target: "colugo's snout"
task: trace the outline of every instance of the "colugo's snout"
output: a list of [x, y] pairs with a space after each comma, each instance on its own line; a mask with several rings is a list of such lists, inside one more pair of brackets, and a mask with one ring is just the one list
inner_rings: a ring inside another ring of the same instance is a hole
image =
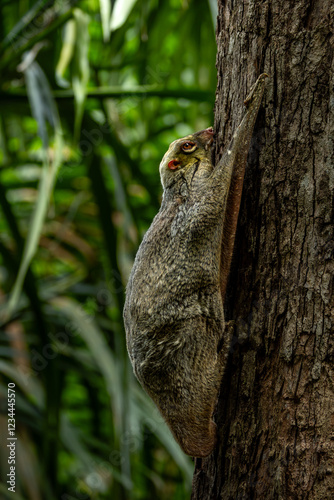
[[203, 141], [205, 149], [207, 150], [212, 146], [214, 138], [214, 131], [212, 127], [209, 127], [209, 128], [202, 130], [194, 134], [194, 136], [197, 136]]

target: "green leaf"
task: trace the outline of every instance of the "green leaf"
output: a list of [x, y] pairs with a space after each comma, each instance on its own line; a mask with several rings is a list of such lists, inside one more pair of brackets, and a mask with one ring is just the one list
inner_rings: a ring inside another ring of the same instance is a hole
[[[6, 36], [1, 45], [1, 50], [18, 41], [20, 35], [37, 16], [40, 10], [42, 10], [49, 2], [49, 0], [38, 0], [24, 16], [18, 21], [14, 27], [7, 36]], [[22, 40], [24, 40], [24, 36], [22, 36]]]
[[110, 37], [110, 27], [111, 5], [111, 1], [109, 0], [100, 0], [100, 7], [101, 19], [102, 25], [103, 39], [105, 43], [109, 41]]
[[39, 380], [35, 376], [32, 370], [17, 367], [17, 366], [9, 362], [0, 360], [0, 372], [7, 376], [10, 379], [14, 381], [29, 398], [33, 400], [35, 404], [38, 408], [42, 408], [44, 401], [44, 396], [42, 387]]
[[88, 59], [89, 39], [88, 25], [90, 20], [89, 16], [79, 9], [74, 9], [74, 16], [76, 24], [76, 39], [73, 70], [72, 77], [72, 83], [75, 100], [76, 110], [75, 117], [74, 140], [75, 142], [79, 138], [86, 97], [86, 90], [89, 79], [89, 63]]
[[53, 99], [49, 85], [44, 73], [37, 62], [31, 62], [25, 70], [25, 76], [28, 96], [33, 116], [38, 124], [38, 133], [42, 140], [45, 150], [49, 144], [49, 140], [47, 128], [47, 122], [54, 128], [58, 125], [59, 127], [59, 119], [57, 115], [56, 107]]
[[[24, 36], [18, 38], [18, 42], [15, 44], [15, 32], [7, 41], [4, 55], [0, 61], [0, 68], [3, 72], [3, 68], [12, 67], [14, 63], [15, 65], [18, 58], [38, 42], [45, 39], [59, 27], [67, 21], [72, 15], [71, 3], [68, 3], [64, 0], [64, 2], [57, 4], [64, 8], [53, 12], [54, 16], [53, 16], [51, 12], [52, 22], [47, 24], [40, 29], [36, 29], [35, 25], [29, 28], [30, 20], [27, 24], [24, 20], [22, 26], [22, 32], [24, 29]], [[44, 0], [41, 0], [41, 4], [44, 4]], [[48, 11], [43, 14], [47, 15]]]
[[77, 327], [77, 331], [88, 347], [96, 364], [99, 368], [104, 378], [106, 385], [109, 394], [116, 426], [121, 426], [121, 403], [122, 393], [121, 389], [122, 385], [119, 379], [119, 372], [117, 369], [117, 364], [110, 349], [107, 344], [102, 333], [94, 321], [93, 317], [86, 313], [81, 306], [74, 301], [64, 297], [58, 297], [51, 300], [50, 303], [53, 307], [59, 310], [69, 318]]
[[113, 9], [110, 22], [110, 31], [114, 31], [119, 28], [124, 24], [128, 17], [128, 16], [136, 2], [136, 0], [116, 0]]
[[[16, 309], [25, 277], [31, 261], [35, 254], [37, 249], [42, 229], [55, 180], [62, 158], [62, 133], [57, 109], [53, 99], [49, 85], [44, 73], [36, 62], [33, 62], [24, 69], [26, 78], [28, 95], [33, 115], [38, 123], [38, 130], [43, 142], [44, 148], [44, 158], [36, 205], [32, 216], [20, 266], [18, 273], [9, 302], [6, 317], [9, 318]], [[48, 141], [47, 120], [54, 129], [54, 157], [52, 160], [47, 151]]]
[[114, 190], [117, 209], [124, 215], [124, 220], [123, 229], [125, 234], [128, 235], [131, 233], [131, 228], [135, 228], [134, 219], [130, 210], [127, 202], [127, 198], [123, 183], [119, 169], [117, 164], [114, 158], [109, 157], [105, 157], [104, 160], [107, 166], [111, 176], [115, 184], [115, 190]]
[[55, 72], [56, 80], [59, 86], [64, 87], [70, 87], [70, 82], [64, 78], [65, 72], [69, 65], [72, 59], [76, 42], [76, 24], [75, 20], [71, 19], [66, 24], [64, 27], [64, 34], [62, 47], [59, 58], [56, 68]]
[[217, 20], [218, 12], [218, 5], [217, 0], [208, 0], [212, 21], [214, 29], [216, 29]]
[[[73, 426], [65, 415], [62, 415], [61, 422], [61, 437], [64, 444], [86, 467], [87, 471], [92, 472], [98, 471], [99, 467], [100, 459], [91, 454], [82, 443], [77, 429]], [[120, 473], [108, 463], [107, 464], [116, 480], [123, 484], [127, 489], [131, 489], [133, 485], [127, 477]]]
[[[3, 495], [3, 499], [5, 500], [6, 499], [12, 500], [13, 498], [13, 493], [10, 491], [8, 491], [8, 487], [2, 483], [0, 483], [0, 493], [4, 494]], [[26, 500], [26, 499], [16, 492], [15, 493], [15, 500]]]
[[136, 412], [144, 423], [151, 421], [151, 430], [158, 438], [179, 466], [189, 483], [191, 482], [194, 467], [190, 458], [185, 455], [173, 437], [166, 424], [161, 422], [163, 420], [157, 409], [152, 402], [143, 392], [141, 388], [137, 385], [134, 389], [135, 399], [132, 401], [135, 408], [132, 408], [134, 415]]

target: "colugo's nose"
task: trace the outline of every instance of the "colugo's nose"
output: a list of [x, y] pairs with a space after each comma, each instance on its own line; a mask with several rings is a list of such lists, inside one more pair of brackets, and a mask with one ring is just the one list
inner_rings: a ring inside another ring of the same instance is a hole
[[201, 135], [213, 136], [214, 133], [213, 128], [214, 127], [210, 127], [206, 129], [204, 129], [195, 133], [194, 135], [203, 136]]
[[210, 146], [212, 144], [214, 132], [212, 127], [209, 127], [209, 128], [202, 130], [194, 134], [195, 136], [199, 136], [206, 144], [206, 147]]

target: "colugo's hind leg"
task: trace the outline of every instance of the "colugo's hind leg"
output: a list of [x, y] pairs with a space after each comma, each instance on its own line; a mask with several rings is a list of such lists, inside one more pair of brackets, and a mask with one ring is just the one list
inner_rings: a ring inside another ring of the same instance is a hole
[[[224, 329], [224, 323], [211, 318], [199, 316], [179, 322], [170, 329], [164, 329], [163, 335], [168, 334], [168, 341], [172, 347], [177, 339], [176, 349], [168, 350], [168, 361], [163, 366], [161, 362], [162, 355], [156, 357], [156, 368], [159, 372], [159, 382], [150, 395], [155, 401], [176, 439], [186, 454], [196, 457], [207, 457], [215, 448], [217, 431], [216, 425], [212, 419], [221, 381], [221, 354], [217, 352], [217, 340]], [[152, 384], [152, 370], [148, 375], [148, 384]]]
[[221, 343], [218, 345], [217, 352], [215, 375], [216, 381], [213, 385], [215, 385], [215, 396], [211, 398], [212, 405], [203, 411], [201, 421], [201, 428], [198, 428], [198, 439], [192, 439], [191, 443], [188, 443], [186, 439], [183, 438], [182, 447], [187, 454], [198, 457], [205, 457], [212, 453], [217, 441], [217, 426], [213, 420], [213, 416], [220, 386], [227, 364], [228, 357], [233, 347], [233, 341], [235, 330], [235, 321], [230, 321], [225, 323], [224, 332]]
[[220, 345], [218, 345], [216, 372], [216, 396], [211, 399], [212, 403], [212, 406], [202, 413], [201, 422], [201, 428], [197, 429], [198, 438], [194, 441], [192, 432], [192, 440], [188, 441], [184, 431], [187, 426], [183, 427], [183, 435], [179, 440], [183, 449], [187, 454], [198, 457], [205, 457], [212, 453], [217, 441], [217, 427], [213, 419], [213, 415], [217, 400], [219, 389], [227, 364], [228, 357], [233, 347], [233, 341], [235, 329], [235, 321], [230, 321], [225, 323], [224, 333]]

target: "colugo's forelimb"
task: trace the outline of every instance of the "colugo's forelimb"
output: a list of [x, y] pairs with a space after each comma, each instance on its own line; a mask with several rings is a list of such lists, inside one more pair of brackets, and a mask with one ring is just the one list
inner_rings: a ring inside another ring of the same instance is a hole
[[226, 169], [231, 176], [229, 189], [227, 193], [225, 215], [223, 225], [221, 264], [220, 270], [221, 292], [223, 303], [225, 298], [227, 284], [232, 258], [242, 193], [244, 177], [249, 149], [255, 123], [264, 92], [265, 84], [265, 79], [269, 76], [263, 73], [252, 87], [250, 92], [244, 102], [247, 107], [246, 113], [241, 123], [235, 132], [228, 149], [223, 156], [218, 164], [217, 169]]

